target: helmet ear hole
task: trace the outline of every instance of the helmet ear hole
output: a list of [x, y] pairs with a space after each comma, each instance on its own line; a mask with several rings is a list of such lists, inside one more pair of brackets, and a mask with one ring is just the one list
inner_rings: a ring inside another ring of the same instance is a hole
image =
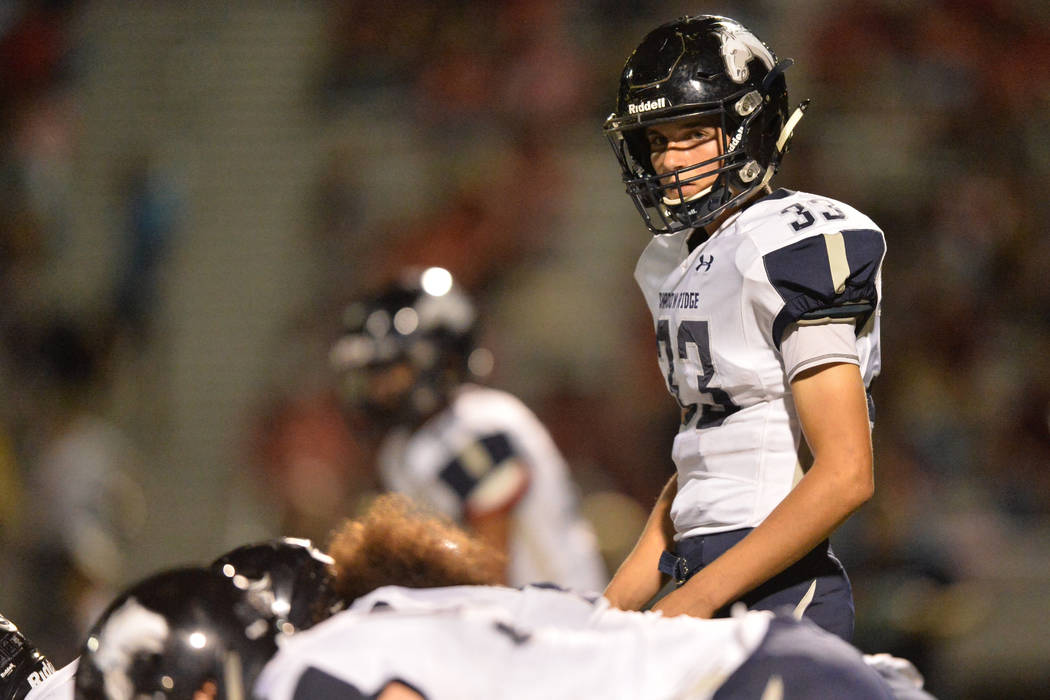
[[634, 129], [624, 133], [623, 135], [625, 146], [636, 167], [643, 171], [637, 174], [655, 175], [655, 171], [652, 165], [651, 157], [652, 157], [650, 145], [643, 129]]

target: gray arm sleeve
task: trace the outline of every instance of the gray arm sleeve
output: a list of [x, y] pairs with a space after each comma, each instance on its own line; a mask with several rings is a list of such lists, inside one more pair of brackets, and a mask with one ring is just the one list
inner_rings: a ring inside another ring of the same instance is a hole
[[860, 362], [857, 350], [853, 319], [843, 319], [847, 322], [828, 322], [816, 324], [791, 324], [786, 330], [782, 341], [781, 350], [788, 381], [792, 381], [801, 371], [825, 364], [845, 362], [859, 366]]

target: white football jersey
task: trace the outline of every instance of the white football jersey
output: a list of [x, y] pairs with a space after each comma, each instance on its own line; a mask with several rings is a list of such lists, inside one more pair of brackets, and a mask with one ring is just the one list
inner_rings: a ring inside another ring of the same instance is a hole
[[392, 609], [403, 612], [424, 612], [486, 606], [497, 608], [510, 615], [514, 624], [530, 627], [553, 625], [564, 627], [581, 628], [594, 626], [610, 607], [608, 601], [596, 593], [588, 595], [551, 586], [528, 585], [518, 588], [499, 586], [462, 585], [430, 588], [411, 588], [399, 586], [385, 586], [355, 600], [349, 609], [364, 612]]
[[397, 428], [385, 438], [378, 455], [380, 474], [385, 488], [405, 494], [463, 524], [469, 512], [483, 513], [499, 510], [514, 502], [509, 547], [508, 582], [515, 586], [533, 582], [548, 582], [583, 591], [603, 589], [608, 580], [593, 531], [580, 512], [578, 493], [565, 460], [540, 420], [517, 398], [500, 390], [469, 384], [459, 388], [446, 408], [413, 432]]
[[881, 267], [886, 247], [883, 233], [870, 218], [849, 206], [825, 197], [780, 189], [727, 220], [716, 232], [690, 252], [687, 243], [691, 230], [654, 237], [637, 264], [635, 276], [654, 318], [660, 366], [669, 390], [683, 407], [683, 422], [671, 451], [678, 473], [678, 492], [671, 511], [678, 538], [757, 526], [802, 477], [798, 454], [801, 432], [779, 347], [785, 331], [793, 325], [837, 317], [856, 317], [856, 349], [866, 386], [880, 370], [879, 309], [881, 298]]
[[434, 611], [345, 612], [282, 641], [278, 653], [264, 669], [254, 689], [257, 697], [272, 700], [319, 696], [322, 688], [330, 692], [325, 697], [373, 697], [394, 679], [412, 687], [429, 700], [512, 699], [571, 699], [596, 697], [627, 700], [700, 699], [709, 697], [748, 657], [765, 637], [771, 615], [751, 612], [737, 618], [702, 620], [685, 616], [664, 619], [660, 614], [616, 611], [622, 624], [594, 629], [579, 629], [554, 625], [531, 627], [518, 624], [499, 607], [483, 606]]

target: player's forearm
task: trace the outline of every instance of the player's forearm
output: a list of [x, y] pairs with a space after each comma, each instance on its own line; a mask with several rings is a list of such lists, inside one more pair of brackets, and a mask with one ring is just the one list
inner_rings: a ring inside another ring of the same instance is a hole
[[673, 525], [670, 520], [670, 507], [677, 492], [677, 477], [672, 477], [665, 486], [650, 515], [643, 531], [631, 552], [618, 569], [603, 594], [616, 607], [627, 610], [638, 610], [656, 595], [664, 584], [664, 576], [657, 570], [661, 553], [670, 546], [673, 540]]
[[604, 595], [613, 606], [625, 610], [639, 610], [658, 593], [665, 581], [657, 566], [663, 547], [654, 547], [650, 541], [640, 539], [631, 553], [621, 565], [606, 588]]
[[706, 617], [773, 577], [798, 560], [825, 539], [852, 513], [869, 498], [873, 492], [870, 454], [857, 454], [849, 463], [837, 460], [833, 463], [816, 461], [810, 471], [766, 519], [746, 537], [692, 577], [687, 583], [660, 601], [655, 607], [668, 615], [687, 614]]
[[[509, 559], [509, 547], [512, 525], [512, 521], [509, 510], [503, 510], [481, 516], [468, 516], [467, 522], [475, 535], [482, 541], [489, 545], [505, 559]], [[502, 582], [507, 584], [509, 572], [504, 568]]]

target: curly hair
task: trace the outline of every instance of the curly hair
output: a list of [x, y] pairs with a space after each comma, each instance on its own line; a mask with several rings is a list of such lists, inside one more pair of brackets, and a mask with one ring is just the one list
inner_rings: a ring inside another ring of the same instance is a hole
[[449, 520], [416, 504], [406, 496], [399, 494], [386, 494], [377, 498], [363, 516], [345, 521], [334, 533], [329, 543], [328, 552], [335, 562], [333, 588], [348, 604], [357, 598], [385, 585], [396, 585], [419, 588], [474, 584], [493, 585], [502, 583], [507, 561], [502, 553], [462, 530]]

